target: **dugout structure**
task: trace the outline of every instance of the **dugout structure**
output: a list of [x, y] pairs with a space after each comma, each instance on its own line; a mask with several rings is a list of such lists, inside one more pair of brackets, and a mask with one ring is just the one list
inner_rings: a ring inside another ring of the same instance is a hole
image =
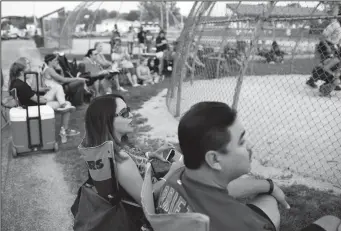
[[[223, 2], [203, 2], [195, 1], [179, 39], [171, 83], [167, 93], [167, 105], [171, 113], [178, 118], [194, 104], [201, 101], [222, 101], [235, 108], [247, 131], [247, 138], [253, 147], [255, 172], [258, 166], [270, 166], [278, 168], [282, 172], [288, 172], [287, 176], [294, 173], [328, 181], [337, 186], [341, 187], [341, 111], [341, 92], [332, 92], [330, 97], [320, 97], [318, 90], [309, 88], [305, 83], [314, 67], [320, 61], [315, 58], [315, 47], [324, 28], [333, 20], [338, 20], [338, 10], [339, 6], [337, 2], [317, 2], [316, 4], [300, 2], [290, 5], [281, 1], [264, 1], [258, 4]], [[275, 40], [281, 51], [278, 59], [272, 60], [270, 51]], [[221, 13], [223, 7], [226, 12]]]

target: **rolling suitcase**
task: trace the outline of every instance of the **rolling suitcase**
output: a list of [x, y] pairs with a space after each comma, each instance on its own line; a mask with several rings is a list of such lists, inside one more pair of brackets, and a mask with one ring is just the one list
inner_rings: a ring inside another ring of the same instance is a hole
[[[31, 106], [24, 108], [19, 107], [13, 108], [9, 111], [10, 125], [11, 123], [12, 140], [9, 151], [12, 153], [13, 157], [15, 157], [19, 154], [37, 151], [44, 151], [51, 150], [58, 151], [58, 143], [56, 142], [55, 131], [55, 117], [54, 110], [50, 106], [46, 105], [40, 105], [39, 96], [38, 99], [38, 106]], [[39, 77], [37, 72], [25, 72], [25, 82], [27, 75], [35, 75], [36, 81], [38, 83]], [[37, 85], [37, 92], [39, 92], [39, 84]]]

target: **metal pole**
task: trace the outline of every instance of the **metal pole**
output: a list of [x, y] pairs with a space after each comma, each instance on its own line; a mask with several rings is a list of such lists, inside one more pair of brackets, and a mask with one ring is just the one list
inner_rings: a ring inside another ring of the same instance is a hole
[[[220, 47], [219, 56], [217, 61], [216, 78], [218, 78], [219, 73], [219, 69], [221, 61], [222, 51], [223, 53], [225, 43], [227, 39], [227, 36], [222, 35], [222, 42], [220, 43]], [[243, 1], [239, 1], [238, 5], [237, 6], [234, 10], [237, 12], [238, 9], [242, 2]], [[229, 24], [227, 21], [227, 24], [225, 28], [223, 29], [226, 30], [229, 28]], [[229, 18], [230, 20], [232, 16], [232, 13]]]
[[[104, 3], [102, 2], [101, 1], [97, 9], [96, 10], [93, 21], [89, 28], [88, 27], [88, 32], [90, 32], [90, 34], [95, 23], [95, 20], [99, 11], [100, 6]], [[90, 49], [91, 42], [91, 38], [88, 33], [88, 40], [89, 38], [88, 43], [88, 49]]]
[[256, 41], [258, 41], [259, 35], [260, 37], [261, 28], [263, 24], [265, 19], [270, 15], [274, 8], [277, 1], [269, 1], [269, 4], [268, 11], [265, 13], [264, 18], [262, 16], [258, 21], [255, 30], [254, 37], [252, 40], [252, 45], [248, 51], [245, 62], [243, 64], [243, 68], [237, 81], [233, 99], [233, 103], [232, 108], [236, 110], [237, 108], [238, 103], [241, 89], [243, 82], [244, 76], [248, 67], [248, 65], [251, 56], [254, 57], [253, 52], [254, 54], [254, 45]]
[[160, 6], [160, 22], [161, 20], [160, 24], [162, 29], [164, 29], [164, 25], [163, 14], [163, 6], [161, 1]]
[[180, 43], [184, 46], [183, 51], [184, 51], [180, 59], [181, 64], [182, 62], [181, 69], [180, 78], [177, 95], [177, 101], [176, 116], [180, 116], [181, 108], [182, 83], [184, 78], [186, 74], [186, 66], [182, 64], [187, 60], [190, 46], [190, 44], [185, 42], [191, 40], [193, 37], [193, 31], [195, 27], [196, 26], [197, 26], [200, 20], [203, 13], [209, 8], [212, 3], [213, 2], [202, 2], [198, 10], [197, 9], [198, 14], [195, 14], [195, 18], [193, 23], [190, 27], [190, 30], [186, 33], [184, 35], [183, 39]]
[[[299, 34], [300, 32], [300, 36], [296, 38], [295, 45], [291, 52], [291, 58], [290, 67], [291, 73], [295, 70], [293, 70], [294, 68], [294, 56], [296, 52], [296, 50], [300, 41], [302, 40], [303, 36], [304, 27], [307, 25], [308, 21], [306, 21], [304, 25], [301, 28]], [[316, 12], [317, 8], [321, 5], [322, 2], [319, 2], [315, 7], [312, 12], [311, 15], [312, 15]]]
[[[198, 45], [197, 45], [201, 40], [203, 33], [204, 29], [205, 29], [207, 24], [204, 24], [201, 29], [201, 31], [200, 31], [198, 40], [196, 41], [194, 45], [195, 47], [194, 54], [197, 54], [198, 49]], [[192, 71], [191, 74], [190, 82], [192, 86], [193, 84], [195, 71]], [[208, 11], [207, 17], [208, 16], [209, 16], [214, 7], [216, 2], [213, 2], [213, 3]], [[192, 66], [192, 70], [195, 70], [195, 61], [193, 60]]]

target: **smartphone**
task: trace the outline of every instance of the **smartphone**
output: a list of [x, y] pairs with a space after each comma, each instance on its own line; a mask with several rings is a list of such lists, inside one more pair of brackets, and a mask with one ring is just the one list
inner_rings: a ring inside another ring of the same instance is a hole
[[168, 154], [166, 158], [166, 161], [171, 162], [172, 158], [173, 159], [175, 155], [175, 150], [173, 149], [171, 149]]
[[168, 154], [166, 158], [167, 161], [169, 162], [182, 161], [183, 157], [183, 155], [175, 150], [176, 149], [171, 149]]

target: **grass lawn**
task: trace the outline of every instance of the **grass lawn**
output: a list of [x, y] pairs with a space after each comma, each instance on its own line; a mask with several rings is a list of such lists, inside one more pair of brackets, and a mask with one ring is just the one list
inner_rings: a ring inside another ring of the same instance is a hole
[[[330, 193], [314, 190], [301, 185], [290, 186], [283, 188], [288, 197], [288, 201], [292, 208], [287, 211], [281, 208], [282, 220], [282, 231], [289, 231], [298, 230], [322, 216], [329, 214], [341, 217], [341, 209], [340, 198]], [[87, 172], [85, 164], [77, 150], [77, 147], [81, 140], [84, 134], [83, 121], [85, 109], [76, 112], [72, 119], [72, 126], [80, 130], [81, 136], [74, 138], [64, 145], [62, 145], [61, 150], [56, 157], [56, 161], [62, 164], [64, 169], [65, 179], [69, 185], [70, 189], [73, 193], [77, 192], [79, 186], [83, 183], [87, 176]], [[154, 96], [167, 86], [168, 81], [152, 86], [133, 88], [128, 91], [124, 96], [129, 106], [134, 110], [140, 108], [144, 102]], [[131, 138], [133, 142], [137, 141], [140, 132], [148, 131], [149, 127], [142, 124], [147, 120], [139, 115], [135, 115], [136, 119], [136, 124], [140, 125]], [[141, 151], [156, 150], [159, 140], [146, 140], [146, 143], [137, 144], [137, 148]], [[161, 171], [167, 169], [166, 165], [160, 163], [157, 167], [156, 171]], [[131, 151], [136, 152], [136, 150]]]

